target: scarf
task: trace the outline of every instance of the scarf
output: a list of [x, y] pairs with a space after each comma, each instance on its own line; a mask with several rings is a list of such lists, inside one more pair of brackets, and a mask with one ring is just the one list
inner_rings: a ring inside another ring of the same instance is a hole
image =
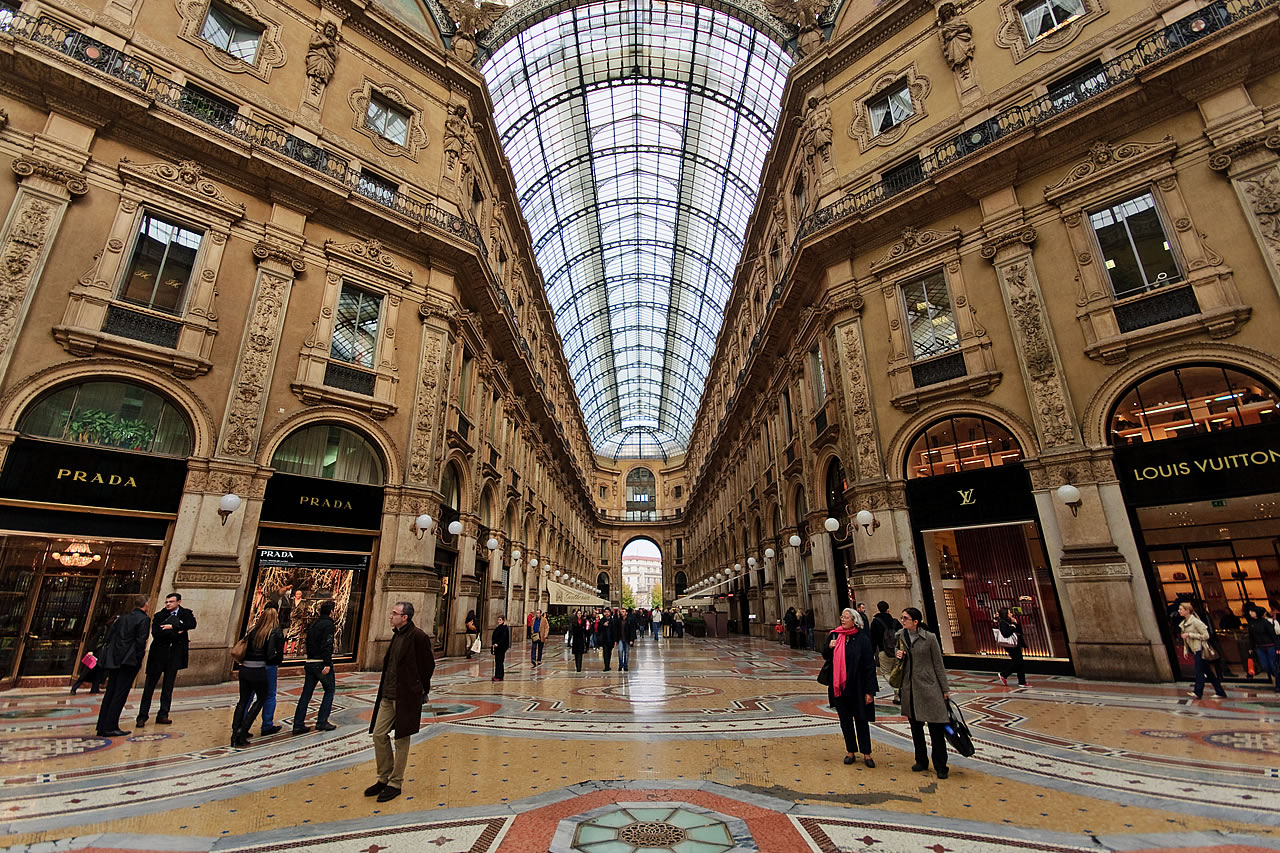
[[836, 645], [833, 655], [833, 679], [832, 686], [834, 695], [838, 697], [842, 695], [846, 686], [848, 674], [846, 670], [845, 648], [847, 638], [858, 634], [859, 630], [856, 626], [849, 629], [838, 627], [832, 630], [837, 636]]

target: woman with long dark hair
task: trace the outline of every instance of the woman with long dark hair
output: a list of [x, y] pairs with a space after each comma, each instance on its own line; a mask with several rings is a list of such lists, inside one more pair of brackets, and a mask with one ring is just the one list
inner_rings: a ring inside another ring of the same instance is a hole
[[929, 754], [926, 748], [924, 729], [928, 726], [932, 748], [932, 759], [938, 778], [945, 779], [948, 775], [945, 725], [951, 720], [948, 706], [949, 686], [937, 637], [925, 627], [921, 610], [911, 606], [902, 612], [900, 621], [903, 627], [895, 657], [905, 661], [906, 669], [900, 686], [902, 711], [908, 717], [915, 751], [915, 763], [911, 769], [918, 773], [929, 769]]
[[591, 634], [590, 625], [580, 609], [575, 614], [570, 627], [570, 641], [571, 649], [574, 659], [576, 671], [581, 673], [583, 657], [588, 649]]
[[858, 751], [862, 753], [867, 768], [876, 767], [871, 755], [870, 722], [875, 721], [874, 698], [879, 689], [876, 679], [876, 658], [867, 632], [859, 629], [853, 608], [845, 608], [841, 615], [841, 625], [830, 632], [822, 650], [824, 656], [832, 662], [832, 682], [828, 688], [829, 704], [837, 711], [847, 751], [844, 761], [845, 765], [856, 763]]
[[247, 650], [239, 671], [240, 697], [233, 714], [233, 728], [231, 742], [232, 747], [244, 747], [249, 745], [249, 731], [267, 698], [268, 678], [266, 669], [267, 665], [279, 665], [283, 658], [284, 636], [279, 627], [279, 613], [275, 607], [265, 607], [247, 637]]
[[1000, 644], [1009, 655], [1011, 665], [1009, 669], [1001, 669], [999, 676], [1003, 684], [1007, 685], [1009, 675], [1016, 672], [1019, 686], [1026, 686], [1026, 680], [1023, 659], [1023, 650], [1024, 646], [1023, 631], [1019, 618], [1007, 607], [1000, 607], [996, 628], [999, 633], [1006, 641], [1013, 640], [1013, 645]]

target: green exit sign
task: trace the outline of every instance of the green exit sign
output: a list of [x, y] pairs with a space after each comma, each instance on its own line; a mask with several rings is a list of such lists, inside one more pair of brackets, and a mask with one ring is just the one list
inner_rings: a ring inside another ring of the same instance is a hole
[[1226, 507], [1226, 501], [1220, 499], [1211, 501], [1211, 506], [1217, 508]]

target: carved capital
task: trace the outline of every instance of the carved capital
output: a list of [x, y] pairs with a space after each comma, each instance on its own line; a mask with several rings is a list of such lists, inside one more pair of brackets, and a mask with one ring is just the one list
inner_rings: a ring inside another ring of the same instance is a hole
[[1022, 228], [1002, 233], [990, 238], [981, 245], [980, 253], [983, 258], [994, 261], [997, 254], [1004, 248], [1020, 245], [1032, 246], [1036, 242], [1038, 234], [1035, 228], [1029, 225]]
[[24, 155], [12, 161], [11, 168], [21, 179], [33, 175], [63, 186], [73, 197], [83, 195], [88, 192], [88, 185], [83, 175], [29, 155]]
[[297, 273], [303, 273], [306, 268], [305, 262], [301, 256], [281, 246], [260, 241], [254, 245], [252, 251], [253, 255], [259, 264], [265, 261], [274, 261], [292, 268]]

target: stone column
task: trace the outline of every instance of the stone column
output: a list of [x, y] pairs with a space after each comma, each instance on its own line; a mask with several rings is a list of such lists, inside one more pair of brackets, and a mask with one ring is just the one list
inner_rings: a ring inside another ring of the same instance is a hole
[[[18, 337], [66, 210], [72, 200], [88, 191], [88, 184], [80, 171], [88, 160], [88, 153], [61, 140], [42, 136], [37, 137], [37, 150], [56, 159], [24, 154], [13, 161], [11, 166], [18, 179], [18, 188], [0, 232], [0, 387], [4, 383]], [[92, 139], [93, 130], [52, 115], [49, 124], [67, 125], [82, 132], [78, 141], [86, 150]], [[7, 115], [0, 111], [0, 130], [7, 124]]]
[[825, 511], [813, 512], [808, 517], [809, 529], [818, 531], [811, 534], [809, 538], [811, 552], [810, 556], [813, 574], [809, 584], [807, 609], [811, 606], [815, 612], [815, 623], [818, 628], [829, 628], [839, 624], [839, 609], [835, 594], [836, 586], [832, 574], [834, 567], [834, 559], [831, 538], [822, 525], [827, 515]]
[[476, 570], [479, 524], [475, 517], [464, 514], [461, 518], [463, 530], [457, 538], [458, 557], [455, 572], [456, 588], [453, 593], [455, 605], [450, 612], [451, 623], [447, 628], [444, 646], [446, 654], [455, 655], [464, 653], [464, 633], [466, 613], [470, 610], [479, 610], [480, 588]]

